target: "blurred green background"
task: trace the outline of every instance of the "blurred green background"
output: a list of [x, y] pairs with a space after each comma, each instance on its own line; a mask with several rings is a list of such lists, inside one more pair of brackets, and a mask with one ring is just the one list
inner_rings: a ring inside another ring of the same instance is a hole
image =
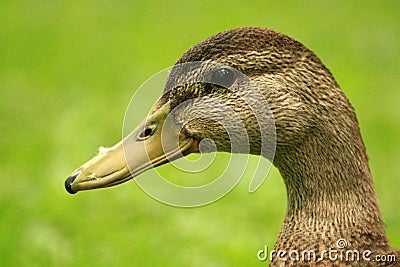
[[[222, 200], [202, 208], [186, 209], [169, 207], [150, 198], [132, 181], [117, 187], [69, 195], [64, 189], [64, 180], [76, 168], [93, 156], [100, 145], [110, 146], [120, 140], [125, 110], [135, 90], [151, 75], [173, 64], [186, 49], [217, 32], [241, 26], [260, 26], [269, 27], [298, 39], [315, 52], [331, 70], [356, 109], [366, 145], [389, 240], [396, 247], [400, 247], [399, 179], [400, 175], [400, 86], [400, 4], [396, 1], [188, 1], [2, 1], [0, 5], [0, 90], [1, 94], [0, 149], [0, 266], [250, 266], [267, 265], [257, 260], [256, 253], [266, 245], [273, 246], [284, 218], [286, 199], [285, 187], [277, 171], [274, 167], [260, 190], [253, 194], [247, 192], [249, 176]], [[174, 168], [164, 165], [164, 172], [175, 173]], [[212, 166], [217, 171], [221, 166]]]

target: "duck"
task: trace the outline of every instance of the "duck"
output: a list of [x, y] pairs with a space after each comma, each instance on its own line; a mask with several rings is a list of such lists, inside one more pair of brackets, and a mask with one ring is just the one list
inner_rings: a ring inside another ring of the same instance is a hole
[[[65, 189], [72, 194], [85, 190], [113, 186], [130, 180], [143, 172], [192, 153], [200, 153], [202, 140], [212, 140], [215, 149], [222, 152], [252, 154], [267, 158], [279, 170], [287, 190], [287, 201], [286, 214], [273, 251], [284, 252], [282, 257], [271, 255], [269, 266], [400, 266], [400, 250], [390, 246], [384, 230], [384, 225], [375, 190], [366, 151], [354, 109], [330, 71], [314, 53], [300, 42], [284, 34], [263, 27], [243, 27], [225, 31], [212, 36], [188, 49], [179, 59], [170, 72], [162, 94], [144, 121], [124, 139], [113, 147], [101, 150], [99, 154], [73, 172], [65, 181]], [[346, 247], [342, 257], [330, 258], [327, 252], [331, 250], [341, 251], [340, 241], [345, 242]], [[304, 251], [314, 251], [319, 258], [300, 257]], [[232, 121], [227, 109], [233, 111], [242, 123]], [[392, 256], [390, 261], [377, 261], [380, 255]], [[129, 150], [124, 152], [124, 143], [129, 143]], [[343, 258], [348, 250], [353, 258]], [[228, 118], [219, 124], [216, 118]], [[289, 252], [294, 252], [296, 257], [288, 258]], [[240, 146], [246, 141], [248, 146]], [[207, 153], [207, 144], [203, 150]]]

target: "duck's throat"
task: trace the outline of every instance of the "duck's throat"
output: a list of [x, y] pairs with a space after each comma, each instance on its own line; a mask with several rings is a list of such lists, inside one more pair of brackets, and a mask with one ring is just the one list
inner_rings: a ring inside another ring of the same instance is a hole
[[345, 140], [337, 141], [328, 136], [315, 135], [311, 134], [301, 145], [291, 148], [290, 153], [277, 154], [275, 165], [279, 168], [287, 188], [287, 194], [288, 200], [286, 217], [277, 242], [275, 246], [276, 251], [283, 250], [288, 252], [294, 250], [299, 251], [310, 250], [321, 251], [330, 249], [338, 249], [338, 240], [345, 240], [347, 248], [361, 251], [370, 250], [377, 254], [390, 248], [383, 229], [383, 224], [369, 168], [364, 146], [360, 134], [356, 132], [355, 136], [351, 136], [352, 142]]

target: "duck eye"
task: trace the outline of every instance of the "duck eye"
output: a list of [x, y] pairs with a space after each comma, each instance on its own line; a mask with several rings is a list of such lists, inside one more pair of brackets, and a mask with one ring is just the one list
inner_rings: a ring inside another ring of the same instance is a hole
[[231, 69], [227, 68], [222, 68], [215, 70], [212, 74], [211, 78], [211, 82], [216, 85], [223, 86], [221, 87], [227, 88], [231, 86], [235, 80], [235, 76], [233, 71]]

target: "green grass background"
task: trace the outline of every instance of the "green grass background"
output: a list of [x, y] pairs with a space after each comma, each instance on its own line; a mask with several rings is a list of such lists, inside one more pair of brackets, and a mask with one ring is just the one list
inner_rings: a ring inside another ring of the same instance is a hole
[[[124, 112], [135, 90], [151, 75], [173, 64], [186, 49], [207, 37], [220, 31], [241, 26], [262, 26], [272, 28], [295, 37], [315, 52], [331, 70], [356, 109], [366, 145], [389, 240], [393, 246], [400, 247], [400, 198], [399, 194], [400, 176], [400, 77], [400, 4], [396, 1], [143, 1], [2, 1], [0, 5], [0, 140], [0, 266], [266, 266], [255, 258], [257, 251], [266, 245], [273, 246], [284, 218], [286, 193], [278, 172], [273, 168], [262, 188], [254, 194], [247, 194], [248, 177], [226, 197], [209, 206], [193, 209], [173, 208], [157, 202], [141, 191], [133, 181], [113, 188], [68, 195], [63, 186], [64, 180], [77, 167], [93, 156], [100, 145], [111, 146], [120, 139]], [[164, 172], [175, 173], [173, 168], [165, 165]], [[221, 166], [212, 166], [217, 172]]]

